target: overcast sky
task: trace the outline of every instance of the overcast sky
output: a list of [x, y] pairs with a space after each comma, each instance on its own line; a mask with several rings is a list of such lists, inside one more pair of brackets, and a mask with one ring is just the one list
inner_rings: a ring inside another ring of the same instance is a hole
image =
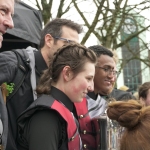
[[[80, 18], [76, 16], [73, 9], [72, 10], [69, 14], [69, 16], [67, 13], [67, 17], [65, 14], [64, 17], [68, 19], [72, 19], [73, 17], [73, 21], [77, 22], [81, 22], [80, 25], [82, 22], [83, 21], [78, 19]], [[89, 40], [87, 41], [85, 45], [88, 46], [90, 45], [91, 41], [91, 39], [93, 44], [97, 44], [97, 41], [94, 35], [91, 35]], [[29, 5], [35, 8], [36, 8], [35, 4], [34, 6], [35, 0], [21, 0], [23, 1]], [[91, 4], [86, 6], [87, 2], [84, 6], [83, 4], [83, 10], [82, 8], [83, 12], [85, 8], [85, 11], [92, 11], [92, 6]], [[145, 10], [147, 11], [144, 11], [140, 14], [147, 18], [150, 18], [150, 10]], [[57, 8], [57, 6], [60, 0], [55, 0], [53, 3], [53, 10], [54, 14], [57, 10], [56, 8], [55, 10], [55, 4]], [[136, 4], [141, 2], [144, 0], [129, 0], [128, 4]], [[150, 41], [149, 38], [150, 40], [150, 33], [148, 32], [147, 31], [146, 36], [147, 41]], [[145, 22], [146, 26], [149, 24], [150, 24], [150, 22]], [[92, 12], [91, 14], [89, 14], [89, 19], [91, 18], [94, 19], [92, 18], [94, 17], [90, 17], [90, 15], [92, 16]], [[113, 0], [110, 0], [110, 2], [113, 2]], [[80, 38], [81, 39], [83, 35], [81, 35]], [[113, 5], [111, 5], [112, 7], [113, 10]], [[88, 0], [91, 1], [93, 0]], [[94, 11], [94, 6], [93, 9]], [[32, 2], [29, 2], [30, 1]]]

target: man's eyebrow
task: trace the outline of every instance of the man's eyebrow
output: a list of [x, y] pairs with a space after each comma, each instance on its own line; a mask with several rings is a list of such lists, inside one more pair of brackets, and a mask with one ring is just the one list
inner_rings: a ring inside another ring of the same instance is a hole
[[115, 68], [109, 65], [104, 65], [103, 67], [114, 69], [115, 69]]
[[[1, 6], [0, 4], [0, 9], [4, 8], [5, 10], [6, 8], [7, 12], [11, 11], [7, 5], [3, 4]], [[11, 15], [12, 17], [14, 15], [14, 11]]]
[[8, 9], [8, 7], [6, 5], [2, 4], [1, 6], [0, 4], [0, 8], [4, 8]]

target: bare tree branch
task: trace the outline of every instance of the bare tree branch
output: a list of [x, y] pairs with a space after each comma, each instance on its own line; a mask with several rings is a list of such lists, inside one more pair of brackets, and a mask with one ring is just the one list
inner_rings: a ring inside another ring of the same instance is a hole
[[[94, 34], [98, 41], [104, 46], [119, 51], [125, 46], [130, 56], [125, 57], [120, 60], [120, 70], [128, 63], [134, 59], [138, 60], [144, 63], [145, 65], [150, 66], [150, 58], [146, 57], [144, 58], [139, 54], [143, 52], [150, 49], [150, 42], [146, 42], [145, 39], [141, 39], [141, 35], [146, 32], [150, 32], [150, 25], [145, 25], [145, 21], [150, 21], [147, 16], [140, 16], [145, 11], [149, 12], [150, 8], [150, 0], [144, 0], [140, 2], [135, 4], [129, 5], [129, 0], [73, 0], [69, 0], [69, 2], [64, 0], [60, 0], [58, 5], [58, 9], [56, 13], [53, 13], [52, 10], [54, 10], [54, 5], [55, 1], [51, 0], [47, 1], [48, 0], [41, 0], [41, 5], [38, 0], [35, 0], [37, 6], [42, 13], [43, 19], [45, 25], [49, 19], [57, 17], [61, 18], [65, 14], [70, 14], [70, 10], [75, 9], [75, 14], [78, 14], [80, 20], [81, 18], [84, 23], [83, 23], [87, 30], [84, 36], [81, 41], [81, 44], [85, 44], [89, 38], [91, 34]], [[129, 19], [133, 20], [136, 27], [136, 32], [132, 32], [126, 36], [127, 37], [122, 38], [123, 34], [123, 29], [127, 23], [126, 31], [127, 30], [130, 31], [132, 26], [132, 22], [126, 23]], [[132, 48], [129, 43], [134, 38], [138, 38], [141, 46], [139, 50], [135, 51]], [[90, 4], [91, 8], [84, 11], [80, 6], [82, 4]], [[87, 18], [88, 14], [90, 14], [91, 18]]]

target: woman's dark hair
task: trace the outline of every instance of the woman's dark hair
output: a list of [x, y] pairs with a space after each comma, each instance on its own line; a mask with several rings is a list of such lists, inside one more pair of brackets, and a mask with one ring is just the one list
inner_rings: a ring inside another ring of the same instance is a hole
[[146, 99], [147, 97], [148, 91], [150, 88], [150, 82], [146, 82], [144, 83], [139, 87], [138, 92], [139, 98], [141, 98]]
[[113, 102], [108, 105], [107, 114], [110, 119], [115, 120], [122, 126], [126, 128], [120, 141], [120, 150], [149, 150], [150, 148], [150, 106], [146, 107], [142, 107], [142, 106], [138, 101], [134, 100], [130, 100], [128, 101], [119, 101]]
[[41, 78], [39, 84], [39, 85], [37, 88], [37, 93], [40, 94], [49, 94], [51, 87], [51, 82], [52, 82], [56, 83], [58, 80], [61, 72], [65, 66], [70, 66], [71, 69], [75, 76], [84, 69], [84, 66], [86, 62], [90, 62], [96, 64], [97, 57], [93, 51], [87, 48], [86, 47], [76, 43], [71, 43], [73, 44], [69, 44], [65, 45], [59, 49], [58, 49], [56, 53], [54, 53], [53, 57], [50, 62], [49, 67], [44, 73]]

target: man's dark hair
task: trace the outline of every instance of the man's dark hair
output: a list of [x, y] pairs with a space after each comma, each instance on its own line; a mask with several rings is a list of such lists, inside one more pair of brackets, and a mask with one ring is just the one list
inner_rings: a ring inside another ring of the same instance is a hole
[[[61, 37], [62, 33], [62, 27], [65, 26], [70, 28], [78, 32], [79, 35], [83, 30], [82, 26], [72, 21], [67, 19], [57, 18], [55, 19], [51, 20], [53, 21], [48, 22], [44, 28], [41, 33], [41, 39], [39, 47], [40, 50], [44, 45], [45, 43], [45, 35], [47, 34], [51, 34], [51, 36], [56, 37]], [[55, 40], [57, 40], [56, 38]]]
[[93, 45], [95, 46], [91, 46], [88, 48], [92, 50], [96, 53], [97, 57], [100, 57], [102, 55], [107, 55], [111, 57], [113, 57], [113, 53], [108, 49], [105, 47], [101, 45]]

